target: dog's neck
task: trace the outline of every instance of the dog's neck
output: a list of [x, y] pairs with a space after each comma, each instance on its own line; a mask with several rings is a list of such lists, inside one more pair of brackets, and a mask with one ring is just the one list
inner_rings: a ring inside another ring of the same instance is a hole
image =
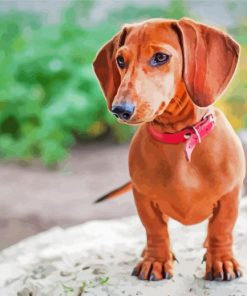
[[171, 101], [164, 112], [159, 116], [156, 117], [153, 122], [151, 122], [152, 126], [159, 132], [164, 133], [168, 132], [169, 133], [173, 133], [183, 129], [196, 123], [200, 121], [203, 116], [208, 112], [209, 108], [200, 108], [193, 104], [191, 99], [184, 86], [176, 93], [176, 95]]

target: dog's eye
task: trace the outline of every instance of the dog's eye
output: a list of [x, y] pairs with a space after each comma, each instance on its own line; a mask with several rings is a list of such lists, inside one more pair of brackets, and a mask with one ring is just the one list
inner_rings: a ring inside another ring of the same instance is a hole
[[119, 67], [122, 69], [125, 67], [125, 62], [123, 57], [122, 56], [118, 56], [116, 60]]
[[170, 56], [164, 53], [159, 52], [155, 54], [152, 58], [150, 62], [151, 66], [155, 66], [153, 67], [165, 64], [170, 58]]

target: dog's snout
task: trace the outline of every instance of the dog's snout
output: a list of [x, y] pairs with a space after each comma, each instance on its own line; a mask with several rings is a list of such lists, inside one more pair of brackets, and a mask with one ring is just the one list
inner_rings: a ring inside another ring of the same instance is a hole
[[129, 120], [133, 114], [135, 109], [135, 106], [131, 103], [126, 103], [122, 104], [116, 105], [112, 107], [112, 112], [116, 117], [121, 119], [124, 120]]

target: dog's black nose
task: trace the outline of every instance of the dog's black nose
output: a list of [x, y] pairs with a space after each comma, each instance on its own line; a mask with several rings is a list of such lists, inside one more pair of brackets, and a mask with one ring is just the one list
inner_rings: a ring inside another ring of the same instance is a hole
[[135, 106], [133, 104], [129, 103], [123, 103], [125, 104], [121, 104], [113, 106], [112, 107], [112, 112], [116, 117], [121, 119], [124, 120], [129, 120], [133, 114], [135, 109]]

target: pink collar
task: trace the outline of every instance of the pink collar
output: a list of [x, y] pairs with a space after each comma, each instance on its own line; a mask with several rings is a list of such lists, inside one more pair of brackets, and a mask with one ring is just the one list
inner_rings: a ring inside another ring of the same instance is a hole
[[155, 130], [152, 126], [148, 125], [148, 129], [153, 138], [161, 142], [169, 144], [177, 144], [181, 143], [186, 142], [185, 149], [185, 154], [187, 161], [191, 161], [191, 155], [195, 147], [198, 143], [201, 143], [202, 138], [203, 138], [211, 132], [215, 125], [215, 119], [212, 113], [207, 113], [209, 114], [204, 115], [202, 119], [197, 123], [191, 126], [189, 126], [175, 133], [160, 133]]

